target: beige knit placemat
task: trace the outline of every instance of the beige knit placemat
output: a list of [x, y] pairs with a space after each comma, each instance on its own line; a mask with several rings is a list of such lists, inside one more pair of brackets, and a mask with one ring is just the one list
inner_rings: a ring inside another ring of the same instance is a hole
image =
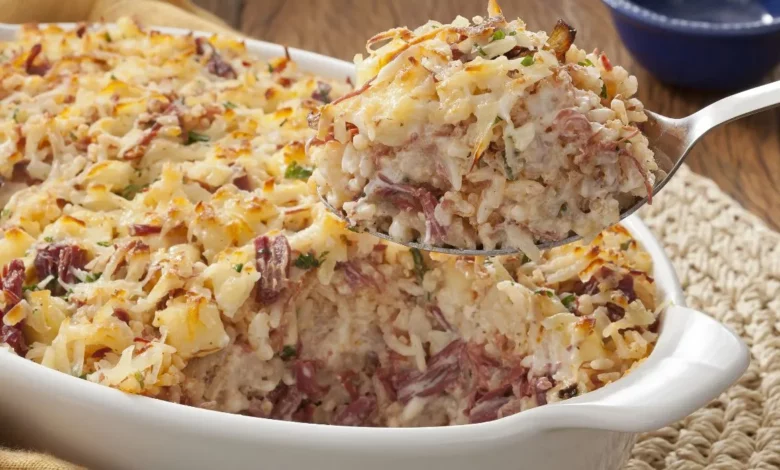
[[771, 230], [718, 188], [715, 183], [683, 167], [651, 205], [640, 212], [642, 218], [661, 241], [679, 276], [689, 306], [710, 314], [740, 334], [752, 351], [750, 367], [737, 383], [708, 405], [681, 421], [657, 431], [640, 435], [625, 470], [706, 470], [780, 469], [780, 234]]

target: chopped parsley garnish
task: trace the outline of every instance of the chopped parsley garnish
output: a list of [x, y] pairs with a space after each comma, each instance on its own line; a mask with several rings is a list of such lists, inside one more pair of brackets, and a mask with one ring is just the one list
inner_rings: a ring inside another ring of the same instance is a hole
[[328, 252], [324, 252], [318, 259], [312, 251], [308, 253], [299, 255], [294, 264], [298, 268], [306, 270], [319, 267], [324, 260]]
[[359, 229], [355, 226], [348, 226], [347, 229], [352, 232], [357, 233], [361, 233]]
[[104, 34], [105, 40], [110, 43], [112, 42], [112, 39], [108, 31], [107, 30]]
[[199, 133], [192, 130], [188, 132], [188, 138], [186, 144], [186, 145], [190, 145], [196, 142], [207, 142], [210, 140], [209, 136], [202, 134]]
[[227, 101], [223, 103], [224, 107], [228, 109], [234, 109], [238, 106], [236, 104], [229, 101]]
[[13, 120], [17, 123], [19, 122], [18, 118], [18, 114], [19, 110], [20, 109], [16, 108], [13, 113], [13, 117], [12, 115]]
[[147, 185], [142, 185], [130, 184], [121, 191], [119, 195], [128, 200], [133, 200], [136, 195], [146, 189]]
[[53, 237], [47, 236], [48, 237], [44, 237], [44, 241], [49, 242], [47, 243], [52, 243], [54, 241]]
[[518, 33], [515, 31], [510, 31], [512, 32], [508, 33], [508, 35], [513, 36], [514, 36]]
[[479, 54], [480, 55], [484, 57], [487, 57], [487, 53], [485, 52], [481, 46], [477, 46], [477, 51]]
[[274, 67], [270, 64], [268, 64], [268, 72], [271, 74], [275, 73], [274, 72]]
[[506, 35], [502, 30], [497, 30], [493, 33], [492, 37], [491, 42], [494, 41], [504, 39]]
[[118, 81], [117, 77], [113, 74], [111, 74], [110, 77], [111, 80], [114, 81]]
[[572, 294], [571, 294], [564, 296], [561, 300], [562, 304], [570, 311], [572, 307], [576, 301], [576, 296]]
[[578, 65], [585, 66], [594, 66], [594, 64], [587, 58], [583, 61], [578, 62]]
[[624, 251], [628, 250], [630, 248], [632, 240], [628, 240], [620, 245], [621, 250]]
[[607, 89], [606, 84], [602, 84], [600, 95], [601, 98], [606, 99], [608, 95], [607, 94]]
[[414, 263], [414, 270], [417, 277], [420, 282], [422, 282], [424, 277], [425, 272], [427, 271], [422, 254], [419, 249], [415, 248], [411, 248], [410, 251], [411, 251]]
[[91, 283], [96, 281], [101, 277], [102, 273], [103, 272], [98, 272], [100, 273], [91, 273], [87, 274], [87, 275], [84, 282], [89, 283]]
[[74, 293], [72, 289], [68, 289], [66, 293], [63, 298], [64, 298], [65, 301], [69, 301], [69, 296]]
[[285, 345], [279, 356], [282, 360], [286, 360], [296, 356], [297, 355], [297, 351], [295, 347], [290, 345]]
[[536, 294], [541, 294], [545, 295], [550, 298], [552, 298], [554, 295], [553, 291], [548, 289], [540, 289], [534, 292]]
[[306, 180], [313, 174], [313, 170], [304, 167], [299, 165], [296, 161], [293, 161], [286, 169], [284, 177], [290, 179], [295, 179]]
[[23, 286], [23, 289], [22, 287], [23, 292], [31, 291], [35, 291], [40, 290], [37, 284], [31, 284], [33, 285]]
[[100, 242], [97, 242], [97, 245], [104, 247], [108, 247], [112, 246], [112, 242], [108, 241], [104, 241]]
[[141, 389], [145, 388], [145, 384], [143, 374], [140, 372], [136, 372], [135, 375], [135, 377], [138, 382]]
[[529, 56], [525, 56], [521, 62], [522, 65], [525, 66], [529, 66], [534, 64], [534, 57], [531, 55], [527, 55]]
[[241, 263], [234, 265], [233, 268], [236, 272], [241, 273], [242, 270], [244, 265], [243, 263]]

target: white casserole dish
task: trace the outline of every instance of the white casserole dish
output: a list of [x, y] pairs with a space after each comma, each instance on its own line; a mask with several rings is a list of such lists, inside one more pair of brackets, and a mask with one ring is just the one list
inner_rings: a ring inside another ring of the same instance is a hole
[[[703, 314], [684, 307], [683, 295], [672, 266], [656, 240], [638, 218], [631, 216], [623, 224], [654, 258], [654, 275], [661, 298], [672, 303], [663, 317], [659, 342], [650, 357], [626, 377], [599, 390], [578, 397], [483, 424], [438, 428], [352, 428], [276, 421], [210, 411], [127, 394], [54, 371], [8, 353], [0, 352], [0, 418], [4, 424], [3, 441], [41, 449], [93, 468], [189, 468], [338, 469], [407, 470], [497, 468], [520, 469], [618, 469], [628, 456], [636, 433], [653, 430], [681, 419], [720, 394], [746, 370], [750, 354], [741, 340], [727, 328]], [[292, 48], [289, 53], [302, 69], [338, 79], [352, 74], [352, 64]], [[282, 46], [248, 39], [247, 48], [261, 58], [283, 55]], [[0, 24], [0, 40], [12, 39], [18, 27]], [[162, 28], [165, 32], [180, 33], [184, 31]]]

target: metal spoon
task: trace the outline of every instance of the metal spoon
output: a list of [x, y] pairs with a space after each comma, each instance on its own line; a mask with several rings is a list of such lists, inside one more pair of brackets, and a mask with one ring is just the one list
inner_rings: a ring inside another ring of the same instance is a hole
[[[649, 119], [640, 128], [649, 141], [649, 147], [655, 154], [655, 159], [659, 169], [653, 191], [654, 196], [665, 186], [698, 140], [711, 130], [725, 123], [780, 105], [780, 80], [741, 92], [718, 101], [689, 116], [682, 118], [671, 118], [649, 111], [645, 111]], [[450, 248], [435, 246], [417, 242], [401, 242], [384, 233], [366, 230], [366, 232], [383, 239], [421, 250], [445, 253], [454, 255], [491, 256], [515, 254], [520, 251], [516, 249], [480, 250]], [[547, 249], [566, 244], [579, 240], [580, 236], [572, 233], [569, 237], [557, 241], [536, 243], [538, 249]], [[621, 220], [635, 212], [648, 201], [646, 196], [620, 214]], [[331, 212], [344, 219], [344, 213], [331, 206], [320, 193], [320, 199]]]

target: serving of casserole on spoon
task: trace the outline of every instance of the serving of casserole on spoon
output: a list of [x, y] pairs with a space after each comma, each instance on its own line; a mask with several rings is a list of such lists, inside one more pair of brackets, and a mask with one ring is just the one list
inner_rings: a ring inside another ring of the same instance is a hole
[[521, 20], [507, 21], [494, 0], [489, 1], [489, 18], [458, 18], [449, 25], [431, 21], [417, 29], [395, 28], [367, 40], [368, 57], [356, 56], [357, 90], [324, 106], [309, 119], [317, 134], [306, 147], [317, 167], [313, 177], [324, 203], [355, 229], [420, 249], [458, 254], [504, 254], [522, 251], [535, 259], [541, 249], [592, 236], [636, 210], [664, 185], [695, 141], [714, 126], [780, 102], [778, 86], [769, 85], [725, 99], [687, 118], [675, 120], [647, 112], [636, 97], [637, 79], [598, 50], [588, 53], [573, 45], [575, 30], [560, 20], [550, 34], [528, 31]]
[[471, 22], [461, 17], [447, 25], [431, 21], [413, 31], [401, 27], [376, 35], [367, 42], [368, 58], [357, 58], [357, 91], [322, 107], [318, 116], [316, 139], [309, 143], [309, 151], [318, 168], [313, 176], [324, 199], [358, 229], [384, 234], [400, 242], [416, 242], [433, 247], [452, 247], [462, 249], [512, 249], [534, 254], [536, 243], [563, 240], [572, 232], [586, 237], [619, 220], [620, 210], [647, 195], [654, 182], [655, 161], [646, 139], [634, 124], [647, 120], [641, 101], [631, 97], [637, 92], [637, 80], [598, 51], [588, 54], [572, 45], [576, 32], [561, 20], [550, 35], [528, 31], [521, 20], [507, 21], [494, 1], [489, 2], [489, 18], [476, 18]]

